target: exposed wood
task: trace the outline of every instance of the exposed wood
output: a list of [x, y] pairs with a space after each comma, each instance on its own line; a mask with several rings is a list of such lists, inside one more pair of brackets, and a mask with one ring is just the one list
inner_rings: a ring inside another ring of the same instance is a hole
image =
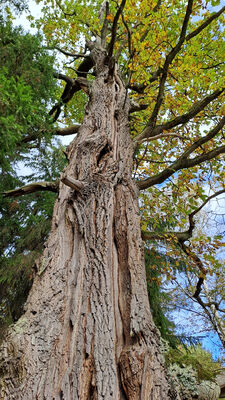
[[53, 182], [35, 182], [21, 187], [16, 189], [0, 193], [5, 197], [18, 197], [24, 195], [33, 193], [39, 191], [49, 191], [57, 193], [59, 188], [59, 182], [57, 181]]
[[61, 179], [62, 182], [69, 187], [77, 191], [81, 191], [85, 186], [86, 185], [82, 182], [78, 180], [76, 180], [71, 177], [63, 175], [63, 177]]
[[64, 128], [58, 128], [56, 132], [57, 135], [62, 136], [71, 135], [77, 133], [81, 125], [79, 124], [74, 124], [74, 125]]

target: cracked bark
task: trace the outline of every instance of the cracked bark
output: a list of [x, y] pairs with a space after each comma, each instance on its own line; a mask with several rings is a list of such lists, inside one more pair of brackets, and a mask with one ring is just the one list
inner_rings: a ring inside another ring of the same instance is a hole
[[171, 398], [159, 348], [159, 336], [151, 317], [147, 295], [143, 251], [137, 200], [137, 188], [131, 177], [131, 171], [133, 148], [129, 133], [128, 113], [130, 107], [125, 88], [116, 70], [109, 81], [108, 66], [104, 65], [104, 56], [99, 53], [96, 57], [96, 80], [90, 90], [90, 97], [83, 123], [69, 149], [69, 164], [64, 174], [77, 181], [86, 183], [79, 191], [60, 183], [58, 200], [55, 205], [51, 232], [42, 257], [37, 263], [38, 272], [27, 301], [25, 313], [16, 324], [12, 326], [5, 341], [2, 345], [0, 356], [1, 382], [0, 399], [14, 400], [91, 399], [167, 400]]

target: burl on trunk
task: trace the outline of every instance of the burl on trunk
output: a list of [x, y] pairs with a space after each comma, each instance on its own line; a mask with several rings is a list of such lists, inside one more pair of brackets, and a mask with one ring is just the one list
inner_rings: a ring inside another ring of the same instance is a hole
[[133, 149], [129, 126], [129, 98], [116, 67], [108, 66], [103, 52], [96, 48], [91, 54], [95, 64], [96, 79], [89, 88], [89, 99], [83, 123], [76, 137], [68, 149], [69, 165], [63, 173], [58, 199], [55, 205], [51, 232], [42, 257], [37, 263], [38, 271], [26, 305], [25, 314], [10, 330], [1, 350], [1, 399], [48, 400], [93, 399], [166, 400], [171, 397], [159, 349], [159, 337], [151, 317], [147, 294], [144, 261], [137, 201], [137, 188], [131, 177]]

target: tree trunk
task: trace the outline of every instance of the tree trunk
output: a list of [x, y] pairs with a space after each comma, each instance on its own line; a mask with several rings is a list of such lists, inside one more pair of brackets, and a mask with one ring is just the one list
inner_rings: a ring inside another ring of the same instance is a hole
[[[1, 399], [48, 400], [92, 399], [167, 400], [171, 397], [159, 349], [159, 336], [151, 317], [147, 294], [143, 250], [138, 212], [137, 189], [131, 177], [133, 149], [130, 137], [128, 116], [129, 102], [125, 88], [116, 69], [104, 64], [104, 53], [94, 53], [96, 68], [96, 79], [89, 91], [89, 99], [83, 123], [69, 149], [69, 164], [63, 175], [65, 184], [61, 183], [58, 199], [55, 206], [51, 232], [42, 257], [37, 264], [37, 274], [26, 304], [26, 312], [10, 330], [1, 350]], [[76, 187], [69, 183], [77, 181], [81, 184]]]

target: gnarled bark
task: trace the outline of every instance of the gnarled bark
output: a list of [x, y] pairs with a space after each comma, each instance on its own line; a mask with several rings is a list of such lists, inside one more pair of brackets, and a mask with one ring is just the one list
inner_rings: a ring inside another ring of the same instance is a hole
[[69, 164], [63, 175], [86, 184], [77, 191], [61, 182], [58, 199], [55, 205], [51, 232], [42, 257], [37, 264], [37, 275], [27, 301], [25, 314], [11, 329], [1, 349], [1, 399], [13, 400], [92, 399], [166, 400], [171, 398], [159, 349], [159, 336], [152, 320], [147, 295], [143, 251], [137, 200], [137, 188], [131, 178], [133, 148], [129, 133], [129, 103], [125, 89], [117, 71], [104, 64], [104, 55], [100, 50], [92, 55], [96, 64], [96, 79], [90, 91], [90, 98], [82, 125], [69, 150]]

